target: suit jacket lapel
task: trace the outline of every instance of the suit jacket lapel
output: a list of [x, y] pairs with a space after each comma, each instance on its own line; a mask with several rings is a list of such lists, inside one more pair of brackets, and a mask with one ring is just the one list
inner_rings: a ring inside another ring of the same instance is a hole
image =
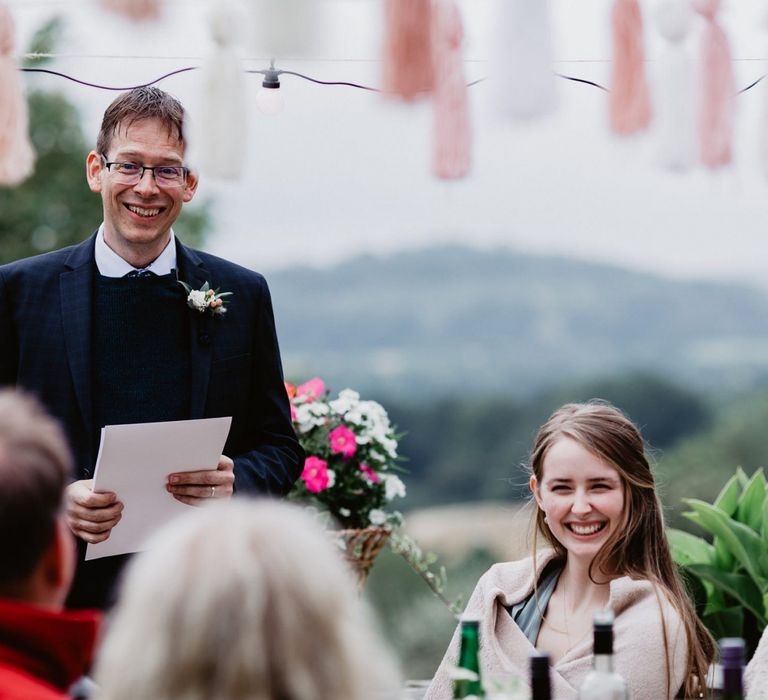
[[[215, 325], [210, 313], [197, 313], [190, 310], [192, 317], [190, 329], [191, 371], [190, 418], [203, 418], [209, 383]], [[177, 256], [178, 278], [194, 289], [199, 289], [207, 281], [214, 287], [213, 281], [199, 256], [192, 250], [184, 246], [177, 240]]]
[[92, 369], [92, 313], [93, 279], [95, 266], [94, 255], [95, 234], [87, 240], [74, 248], [65, 264], [65, 271], [61, 273], [59, 279], [61, 316], [63, 323], [65, 348], [78, 406], [91, 444], [93, 439]]

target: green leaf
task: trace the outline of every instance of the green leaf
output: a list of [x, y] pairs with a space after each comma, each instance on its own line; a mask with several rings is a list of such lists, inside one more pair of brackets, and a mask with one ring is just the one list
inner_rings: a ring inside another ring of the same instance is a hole
[[716, 537], [713, 539], [714, 555], [714, 564], [723, 571], [734, 571], [737, 567], [737, 563], [733, 554], [727, 545], [723, 542], [722, 538]]
[[732, 597], [754, 614], [764, 626], [767, 622], [763, 596], [754, 581], [745, 574], [736, 574], [722, 571], [714, 566], [702, 564], [693, 564], [687, 567], [690, 572], [711, 583]]
[[734, 606], [717, 612], [717, 613], [705, 615], [702, 620], [715, 639], [719, 639], [727, 637], [739, 637], [743, 636], [743, 608], [740, 606]]
[[702, 538], [681, 530], [673, 528], [667, 528], [667, 537], [671, 550], [674, 561], [678, 564], [684, 566], [693, 563], [713, 564], [715, 555], [714, 547]]
[[763, 514], [763, 505], [765, 501], [766, 491], [766, 481], [762, 467], [759, 468], [752, 476], [740, 497], [736, 511], [736, 520], [747, 525], [757, 532], [762, 532]]
[[732, 516], [736, 511], [741, 493], [743, 489], [742, 478], [738, 471], [726, 482], [712, 505], [719, 508], [728, 515]]
[[696, 513], [699, 524], [722, 541], [722, 546], [726, 548], [735, 558], [760, 588], [768, 588], [768, 581], [765, 573], [759, 568], [759, 560], [766, 550], [766, 546], [760, 536], [749, 527], [730, 518], [721, 510], [703, 501], [696, 499], [686, 499], [687, 505]]

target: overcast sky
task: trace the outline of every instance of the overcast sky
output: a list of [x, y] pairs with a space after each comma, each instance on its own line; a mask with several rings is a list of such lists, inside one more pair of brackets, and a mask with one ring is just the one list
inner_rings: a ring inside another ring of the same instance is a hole
[[[277, 117], [262, 117], [252, 106], [261, 80], [248, 78], [247, 160], [245, 177], [237, 183], [203, 182], [197, 198], [212, 203], [216, 230], [208, 249], [264, 271], [299, 263], [324, 265], [361, 253], [383, 253], [450, 240], [485, 247], [501, 245], [527, 251], [564, 254], [625, 265], [674, 276], [732, 278], [766, 285], [768, 181], [759, 162], [761, 126], [768, 132], [768, 80], [738, 98], [736, 165], [716, 175], [700, 170], [677, 176], [660, 171], [654, 162], [653, 133], [626, 142], [607, 133], [605, 94], [595, 88], [559, 80], [559, 111], [534, 125], [497, 127], [487, 120], [482, 106], [490, 84], [486, 82], [470, 89], [475, 144], [473, 169], [468, 179], [450, 183], [436, 181], [429, 172], [431, 115], [428, 104], [411, 107], [388, 104], [376, 94], [351, 88], [319, 86], [292, 76], [282, 77], [285, 111]], [[63, 15], [69, 26], [54, 67], [87, 80], [115, 85], [139, 84], [179, 67], [198, 64], [209, 48], [206, 2], [168, 0], [162, 22], [137, 26], [100, 11], [93, 0], [10, 0], [22, 46], [38, 23], [55, 12]], [[381, 0], [315, 0], [321, 9], [319, 42], [308, 59], [279, 58], [277, 67], [302, 72], [318, 78], [378, 85]], [[556, 70], [607, 84], [610, 54], [609, 13], [611, 0], [553, 0], [550, 4]], [[733, 44], [738, 85], [742, 88], [767, 71], [768, 1], [725, 1], [722, 17]], [[488, 75], [488, 30], [493, 18], [493, 0], [468, 0], [461, 3], [467, 35], [465, 68], [468, 81]], [[38, 75], [27, 77], [30, 84], [64, 90], [83, 109], [85, 130], [95, 136], [100, 114], [114, 95]], [[197, 72], [165, 80], [159, 85], [192, 106], [197, 98]], [[265, 68], [264, 53], [253, 42], [242, 45], [247, 67]], [[646, 23], [651, 74], [659, 44], [649, 19]], [[647, 17], [659, 0], [641, 2]]]

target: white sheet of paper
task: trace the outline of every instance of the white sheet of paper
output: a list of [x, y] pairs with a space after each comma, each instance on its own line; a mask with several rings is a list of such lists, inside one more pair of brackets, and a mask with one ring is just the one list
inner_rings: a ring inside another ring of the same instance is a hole
[[144, 546], [145, 540], [159, 528], [191, 507], [176, 500], [166, 489], [167, 478], [170, 473], [216, 469], [231, 425], [231, 417], [105, 426], [101, 432], [101, 441], [94, 474], [94, 491], [114, 491], [124, 506], [121, 521], [114, 527], [107, 541], [87, 545], [85, 560], [140, 551]]

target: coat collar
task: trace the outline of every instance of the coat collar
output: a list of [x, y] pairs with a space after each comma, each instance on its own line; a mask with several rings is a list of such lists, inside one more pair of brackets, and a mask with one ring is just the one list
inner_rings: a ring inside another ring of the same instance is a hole
[[98, 631], [99, 615], [92, 611], [76, 611], [58, 612], [7, 599], [0, 599], [0, 662], [24, 671], [63, 690], [88, 671]]

